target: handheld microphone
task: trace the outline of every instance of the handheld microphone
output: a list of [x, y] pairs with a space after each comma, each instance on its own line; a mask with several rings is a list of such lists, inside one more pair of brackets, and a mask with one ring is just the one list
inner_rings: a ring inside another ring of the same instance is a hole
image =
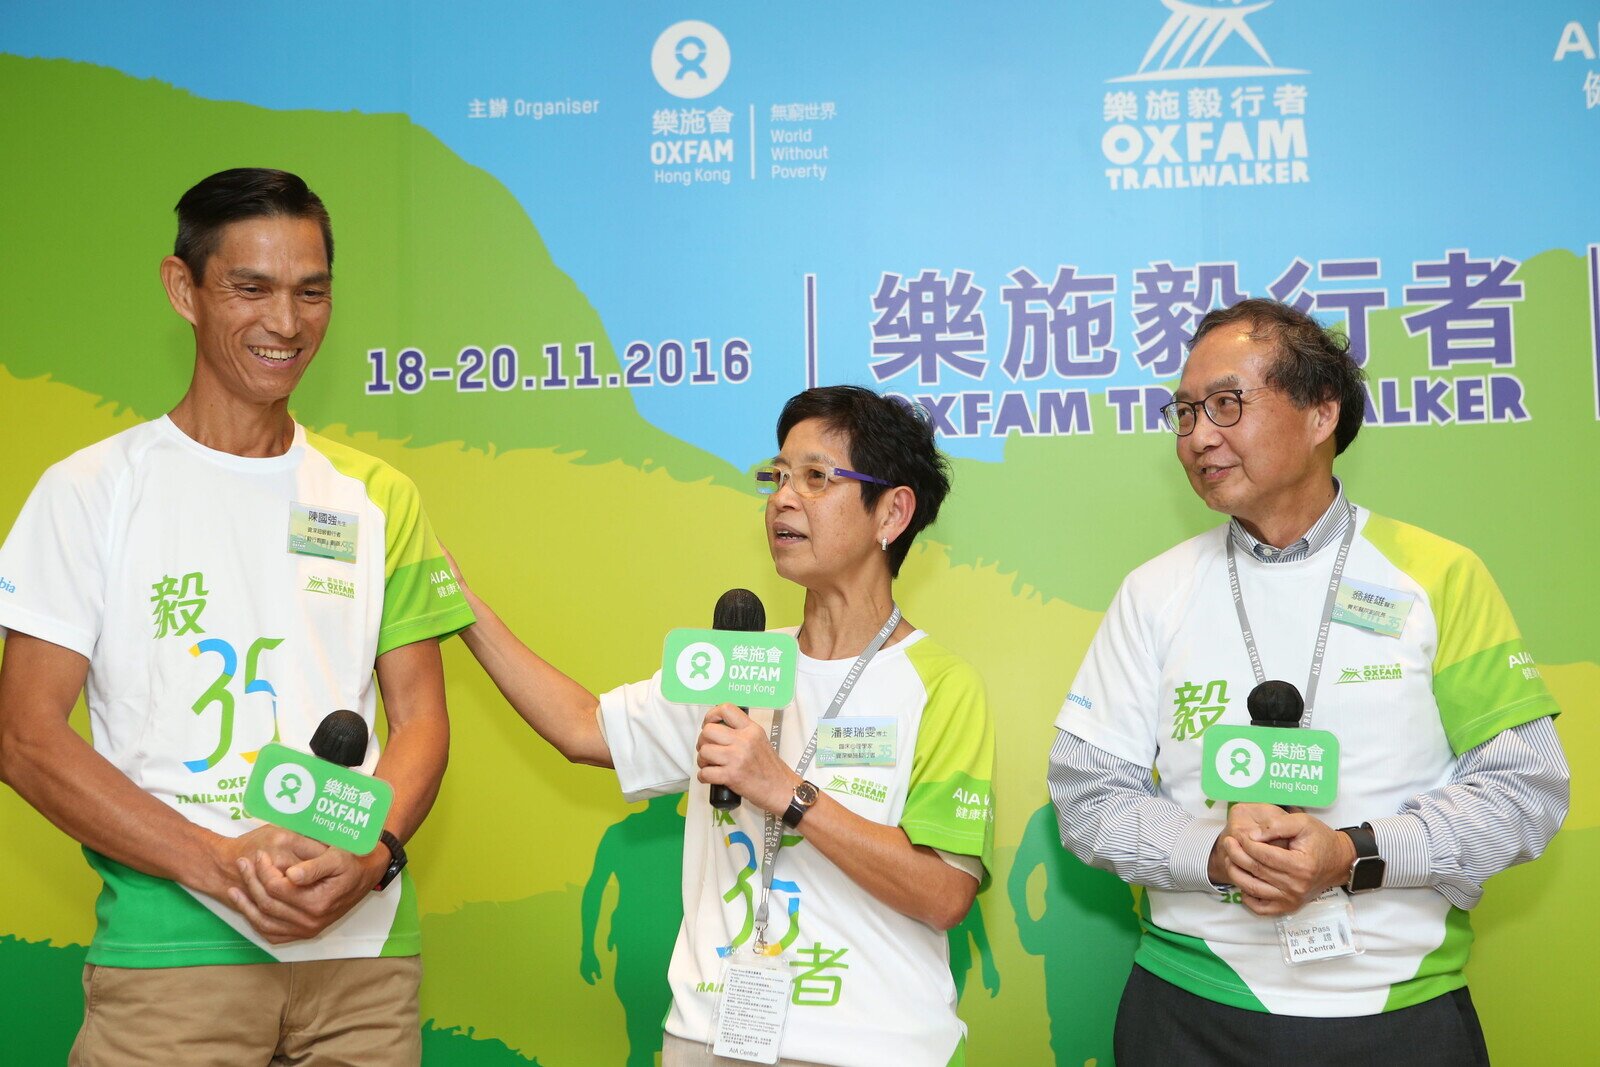
[[[734, 588], [724, 593], [717, 602], [714, 609], [712, 626], [713, 630], [757, 632], [765, 630], [766, 618], [764, 606], [758, 596], [748, 589]], [[740, 806], [741, 797], [726, 785], [713, 785], [710, 790], [710, 804], [718, 810], [730, 811]], [[748, 707], [741, 707], [742, 711], [748, 712]]]
[[369, 732], [365, 721], [355, 712], [348, 710], [337, 710], [326, 716], [318, 726], [310, 741], [310, 751], [319, 758], [346, 767], [355, 767], [365, 759]]
[[[1291, 683], [1281, 680], [1269, 680], [1256, 685], [1247, 698], [1247, 707], [1251, 716], [1251, 726], [1256, 727], [1296, 729], [1300, 727], [1304, 709], [1304, 700], [1298, 689]], [[1282, 805], [1286, 811], [1293, 813], [1303, 810], [1293, 805]]]
[[1251, 725], [1257, 727], [1299, 728], [1304, 712], [1304, 700], [1297, 688], [1290, 682], [1279, 680], [1270, 680], [1261, 683], [1252, 690], [1247, 699], [1247, 707], [1251, 716]]
[[1280, 680], [1268, 680], [1257, 685], [1247, 697], [1250, 726], [1210, 725], [1203, 734], [1201, 777], [1203, 794], [1212, 801], [1271, 803], [1293, 812], [1333, 806], [1336, 798], [1340, 750], [1337, 737], [1330, 732], [1303, 726], [1305, 699], [1294, 684]]
[[366, 722], [354, 711], [338, 710], [323, 717], [309, 743], [310, 755], [271, 741], [254, 754], [254, 767], [246, 785], [244, 804], [247, 815], [359, 855], [367, 855], [378, 843], [394, 795], [391, 785], [354, 769], [365, 760], [370, 735]]

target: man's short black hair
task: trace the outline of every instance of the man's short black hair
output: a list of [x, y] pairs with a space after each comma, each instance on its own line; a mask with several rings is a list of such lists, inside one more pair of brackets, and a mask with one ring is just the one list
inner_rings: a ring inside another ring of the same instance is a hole
[[1349, 356], [1347, 335], [1321, 326], [1310, 315], [1277, 301], [1252, 297], [1225, 308], [1213, 309], [1203, 317], [1188, 345], [1191, 351], [1215, 328], [1248, 321], [1251, 337], [1269, 341], [1277, 348], [1277, 358], [1267, 373], [1265, 383], [1281, 389], [1297, 408], [1303, 409], [1333, 398], [1341, 403], [1335, 431], [1336, 455], [1340, 454], [1355, 440], [1364, 419], [1366, 400], [1364, 372]]
[[201, 283], [206, 263], [217, 248], [223, 227], [231, 223], [252, 218], [277, 216], [310, 219], [320, 224], [330, 272], [332, 268], [334, 247], [329, 215], [321, 199], [297, 175], [281, 170], [262, 168], [235, 168], [213, 174], [186, 191], [175, 206], [179, 224], [173, 253], [187, 264], [196, 283]]
[[[779, 449], [793, 427], [808, 419], [820, 419], [828, 429], [845, 437], [849, 445], [850, 469], [885, 480], [892, 486], [908, 486], [915, 495], [915, 509], [906, 530], [887, 547], [891, 575], [896, 577], [916, 535], [934, 522], [950, 487], [949, 463], [936, 446], [932, 424], [920, 408], [855, 385], [811, 388], [791, 398], [783, 408], [776, 428]], [[868, 512], [890, 487], [860, 481], [861, 498]]]

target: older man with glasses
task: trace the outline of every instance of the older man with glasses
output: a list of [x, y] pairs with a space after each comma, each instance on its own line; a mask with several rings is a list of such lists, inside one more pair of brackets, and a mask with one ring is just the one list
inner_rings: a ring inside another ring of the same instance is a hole
[[[1568, 770], [1552, 721], [1558, 711], [1485, 564], [1464, 547], [1352, 504], [1333, 475], [1334, 460], [1356, 438], [1364, 413], [1363, 373], [1347, 356], [1345, 339], [1280, 302], [1248, 300], [1203, 317], [1173, 401], [1162, 410], [1194, 492], [1231, 520], [1137, 567], [1118, 590], [1059, 715], [1048, 777], [1064, 843], [1080, 858], [1145, 888], [1140, 905], [1145, 930], [1119, 1010], [1115, 1043], [1119, 1064], [1236, 1064], [1292, 1054], [1298, 1063], [1344, 1064], [1379, 1057], [1415, 1064], [1488, 1063], [1486, 1046], [1462, 975], [1472, 937], [1468, 916], [1490, 875], [1541, 854], [1568, 810]], [[1248, 695], [1274, 676], [1301, 688], [1304, 708], [1297, 724], [1333, 733], [1340, 753], [1336, 796], [1315, 813], [1263, 803], [1222, 803], [1201, 790], [1205, 731], [1249, 723]], [[1317, 684], [1329, 673], [1366, 685]]]

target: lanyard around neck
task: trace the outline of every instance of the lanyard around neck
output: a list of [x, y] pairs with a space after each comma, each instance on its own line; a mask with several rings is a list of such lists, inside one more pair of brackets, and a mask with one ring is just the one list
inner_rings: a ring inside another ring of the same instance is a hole
[[[887, 621], [857, 658], [847, 673], [828, 708], [820, 720], [795, 768], [796, 773], [803, 778], [815, 755], [819, 741], [821, 723], [837, 716], [868, 664], [881, 649], [898, 626], [903, 615], [896, 604]], [[754, 944], [758, 955], [766, 948], [765, 936], [776, 858], [782, 845], [783, 825], [778, 815], [768, 811], [765, 816], [763, 839], [762, 874], [762, 894], [754, 922]], [[781, 709], [774, 712], [769, 738], [775, 753], [779, 750], [784, 713]]]
[[[1318, 630], [1307, 683], [1304, 692], [1304, 709], [1299, 726], [1309, 727], [1338, 590], [1356, 529], [1356, 514], [1354, 505], [1349, 505], [1350, 518], [1340, 544], [1328, 585], [1324, 608]], [[1242, 634], [1257, 686], [1267, 681], [1243, 600], [1236, 563], [1234, 540], [1228, 535], [1226, 551], [1230, 589]]]

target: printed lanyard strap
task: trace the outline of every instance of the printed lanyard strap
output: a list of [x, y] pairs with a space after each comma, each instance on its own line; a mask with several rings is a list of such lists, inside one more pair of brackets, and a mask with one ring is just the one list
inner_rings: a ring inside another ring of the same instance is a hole
[[[820, 724], [837, 716], [867, 666], [899, 625], [902, 615], [896, 604], [887, 621], [851, 666], [828, 708], [820, 720], [795, 768], [796, 773], [803, 778], [817, 751], [820, 734]], [[769, 910], [769, 901], [777, 855], [782, 846], [783, 826], [779, 815], [769, 812], [765, 816], [763, 840], [762, 873], [762, 896], [754, 921], [755, 950], [760, 954], [766, 947], [765, 935]], [[779, 750], [784, 712], [779, 710], [774, 712], [769, 738], [775, 753]]]
[[[1309, 727], [1338, 590], [1355, 533], [1356, 513], [1354, 505], [1350, 505], [1350, 518], [1340, 544], [1328, 585], [1325, 601], [1312, 658], [1309, 675], [1304, 694], [1304, 709], [1299, 726]], [[1233, 538], [1230, 533], [1227, 538], [1226, 551], [1230, 588], [1242, 635], [1257, 685], [1267, 680], [1243, 601], [1236, 564]]]

